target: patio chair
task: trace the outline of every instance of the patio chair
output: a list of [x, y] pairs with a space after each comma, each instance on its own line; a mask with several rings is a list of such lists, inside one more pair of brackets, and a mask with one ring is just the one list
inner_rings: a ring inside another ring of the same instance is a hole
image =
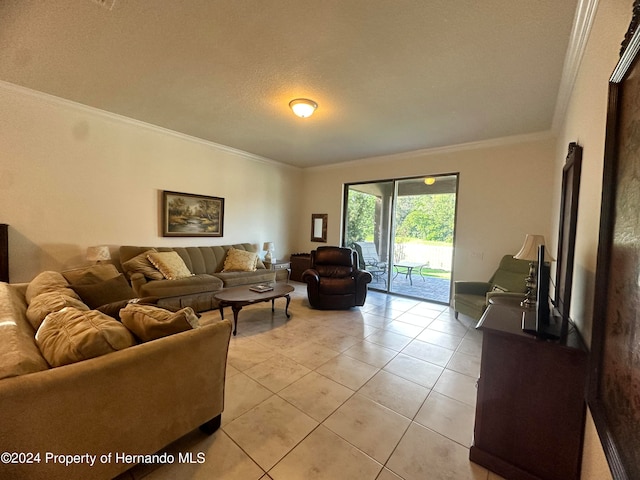
[[377, 250], [373, 242], [354, 242], [351, 247], [358, 253], [359, 263], [359, 268], [370, 272], [376, 282], [382, 280], [386, 284], [387, 263], [379, 260]]

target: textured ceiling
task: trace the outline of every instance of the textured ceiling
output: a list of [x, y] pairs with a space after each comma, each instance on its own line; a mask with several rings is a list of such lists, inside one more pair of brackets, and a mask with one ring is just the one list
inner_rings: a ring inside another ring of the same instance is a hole
[[[114, 6], [108, 10], [92, 0], [58, 0], [54, 1], [4, 0], [0, 3], [0, 79], [9, 82], [288, 164], [304, 167], [550, 130], [577, 0], [481, 0], [181, 0], [104, 0]], [[288, 108], [289, 100], [306, 96], [320, 104], [314, 116], [299, 120]]]

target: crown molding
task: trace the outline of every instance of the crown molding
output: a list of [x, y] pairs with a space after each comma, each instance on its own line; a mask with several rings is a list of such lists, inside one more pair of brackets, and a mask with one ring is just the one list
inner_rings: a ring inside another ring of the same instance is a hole
[[545, 131], [497, 138], [440, 147], [435, 147], [381, 156], [370, 157], [326, 165], [307, 167], [303, 170], [307, 171], [314, 170], [313, 171], [334, 169], [360, 165], [365, 163], [369, 164], [374, 163], [383, 163], [404, 160], [409, 160], [427, 156], [440, 155], [478, 149], [502, 147], [512, 145], [539, 141], [544, 140], [555, 139], [555, 135], [551, 130]]
[[79, 112], [104, 118], [108, 120], [141, 128], [158, 133], [171, 136], [186, 141], [198, 144], [244, 158], [248, 160], [259, 162], [286, 168], [300, 170], [300, 168], [231, 147], [206, 140], [152, 124], [83, 104], [60, 97], [1, 80], [0, 81], [0, 89], [9, 92], [33, 98], [47, 103]]
[[599, 0], [579, 0], [569, 41], [569, 45], [566, 54], [552, 124], [552, 131], [557, 132], [560, 128], [564, 121], [581, 62], [584, 54], [598, 7]]

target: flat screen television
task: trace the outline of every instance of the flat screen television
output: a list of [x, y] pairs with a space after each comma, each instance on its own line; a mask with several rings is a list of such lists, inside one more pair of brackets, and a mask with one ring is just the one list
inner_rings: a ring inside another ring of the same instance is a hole
[[[545, 262], [545, 246], [541, 244], [538, 248], [538, 265], [536, 282], [537, 284], [535, 316], [529, 315], [523, 327], [525, 332], [535, 335], [540, 338], [553, 340], [560, 339], [561, 335], [562, 318], [552, 315], [551, 303], [549, 294], [550, 290], [550, 267], [549, 263]], [[535, 324], [529, 324], [534, 322], [535, 320]]]

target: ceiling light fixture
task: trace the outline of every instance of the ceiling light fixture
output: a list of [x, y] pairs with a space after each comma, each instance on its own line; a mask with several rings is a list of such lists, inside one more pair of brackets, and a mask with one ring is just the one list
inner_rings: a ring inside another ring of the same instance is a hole
[[306, 118], [312, 115], [317, 107], [318, 107], [317, 103], [311, 100], [302, 98], [298, 98], [291, 101], [289, 105], [292, 110], [294, 114], [302, 118]]
[[428, 177], [424, 179], [424, 183], [427, 185], [433, 185], [436, 181], [437, 180], [433, 177]]

